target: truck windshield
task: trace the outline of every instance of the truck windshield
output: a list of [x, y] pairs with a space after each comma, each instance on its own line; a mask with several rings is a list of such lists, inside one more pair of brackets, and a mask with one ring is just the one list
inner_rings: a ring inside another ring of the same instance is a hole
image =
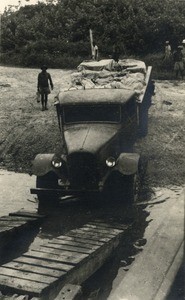
[[72, 123], [91, 122], [104, 122], [119, 123], [121, 118], [121, 110], [119, 105], [113, 104], [105, 104], [101, 105], [76, 105], [64, 106], [63, 110], [64, 122], [67, 123]]

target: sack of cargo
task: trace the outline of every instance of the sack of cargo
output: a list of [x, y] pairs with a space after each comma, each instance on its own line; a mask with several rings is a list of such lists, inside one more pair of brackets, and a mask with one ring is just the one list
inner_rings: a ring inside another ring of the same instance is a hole
[[36, 92], [36, 99], [37, 103], [39, 103], [41, 99], [41, 96], [39, 92]]

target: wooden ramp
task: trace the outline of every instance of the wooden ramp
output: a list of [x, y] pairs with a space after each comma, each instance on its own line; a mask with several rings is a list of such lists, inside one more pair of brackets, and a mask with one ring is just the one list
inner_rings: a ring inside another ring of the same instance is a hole
[[10, 262], [5, 264], [0, 267], [0, 290], [6, 294], [12, 294], [17, 293], [21, 295], [27, 295], [41, 299], [47, 299], [53, 299], [66, 284], [80, 284], [95, 272], [111, 254], [119, 242], [119, 240], [123, 235], [128, 227], [125, 225], [112, 225], [99, 222], [91, 222], [78, 229], [72, 230], [66, 235], [57, 237], [46, 244], [41, 246], [37, 249], [32, 249]]
[[0, 252], [3, 247], [4, 247], [9, 243], [13, 241], [13, 239], [25, 229], [26, 229], [31, 226], [36, 224], [41, 221], [44, 216], [41, 216], [35, 213], [20, 211], [21, 212], [12, 213], [7, 216], [4, 216], [0, 217]]

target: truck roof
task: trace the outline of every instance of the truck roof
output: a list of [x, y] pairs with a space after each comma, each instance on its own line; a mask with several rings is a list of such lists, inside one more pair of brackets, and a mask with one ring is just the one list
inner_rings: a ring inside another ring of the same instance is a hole
[[125, 103], [135, 96], [136, 94], [133, 90], [113, 89], [108, 89], [102, 88], [104, 89], [100, 89], [78, 90], [72, 90], [68, 91], [60, 92], [59, 97], [59, 103], [62, 105], [74, 105], [95, 104], [123, 104]]

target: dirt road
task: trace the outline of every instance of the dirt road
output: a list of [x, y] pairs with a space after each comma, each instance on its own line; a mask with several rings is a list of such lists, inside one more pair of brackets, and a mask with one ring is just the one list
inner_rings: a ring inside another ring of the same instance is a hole
[[0, 170], [0, 184], [1, 188], [0, 195], [0, 208], [1, 206], [0, 216], [8, 215], [10, 212], [14, 212], [20, 210], [33, 211], [37, 212], [37, 203], [34, 196], [30, 194], [30, 187], [35, 185], [35, 176], [29, 176], [28, 174], [16, 173], [4, 170]]

